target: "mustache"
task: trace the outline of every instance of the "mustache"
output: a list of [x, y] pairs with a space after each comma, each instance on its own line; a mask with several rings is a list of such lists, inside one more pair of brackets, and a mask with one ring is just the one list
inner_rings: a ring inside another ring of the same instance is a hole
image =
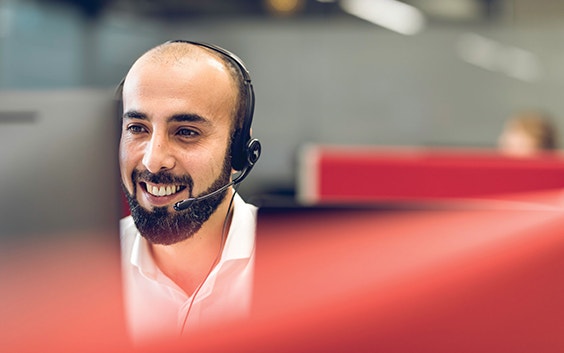
[[134, 169], [132, 175], [132, 180], [134, 185], [138, 182], [142, 181], [149, 182], [155, 184], [168, 184], [187, 185], [191, 191], [193, 185], [193, 180], [190, 175], [186, 175], [178, 176], [166, 171], [164, 171], [157, 173], [152, 173], [146, 170], [142, 170]]

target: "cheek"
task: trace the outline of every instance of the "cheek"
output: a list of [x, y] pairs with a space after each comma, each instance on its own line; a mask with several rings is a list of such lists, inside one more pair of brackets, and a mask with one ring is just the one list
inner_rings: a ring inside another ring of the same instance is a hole
[[195, 185], [199, 185], [204, 186], [210, 183], [208, 182], [213, 179], [215, 171], [217, 168], [217, 157], [210, 153], [206, 149], [201, 149], [198, 151], [193, 151], [186, 153], [182, 153], [182, 155], [179, 159], [182, 165], [181, 169], [177, 172], [189, 174], [194, 179]]
[[201, 192], [209, 187], [223, 172], [225, 164], [225, 160], [228, 156], [228, 151], [226, 151], [224, 146], [218, 144], [219, 148], [203, 148], [185, 153], [183, 157], [183, 169], [193, 178], [195, 185], [195, 192]]

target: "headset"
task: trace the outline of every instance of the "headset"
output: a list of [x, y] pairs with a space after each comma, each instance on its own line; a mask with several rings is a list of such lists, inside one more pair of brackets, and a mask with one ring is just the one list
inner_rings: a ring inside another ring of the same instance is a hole
[[[241, 59], [231, 52], [218, 46], [202, 42], [183, 40], [178, 39], [168, 41], [163, 44], [174, 43], [181, 43], [190, 44], [209, 49], [214, 52], [225, 58], [237, 68], [240, 73], [243, 80], [243, 92], [241, 92], [246, 98], [245, 110], [241, 127], [236, 127], [232, 137], [230, 155], [231, 153], [231, 165], [234, 170], [241, 173], [229, 183], [218, 189], [210, 193], [196, 197], [177, 202], [174, 206], [175, 211], [180, 211], [189, 207], [195, 202], [215, 195], [222, 192], [232, 185], [238, 184], [244, 180], [250, 172], [261, 155], [262, 147], [259, 140], [252, 138], [251, 131], [255, 102], [255, 96], [251, 79], [249, 72]], [[125, 77], [121, 82], [118, 88], [118, 93], [122, 92]]]

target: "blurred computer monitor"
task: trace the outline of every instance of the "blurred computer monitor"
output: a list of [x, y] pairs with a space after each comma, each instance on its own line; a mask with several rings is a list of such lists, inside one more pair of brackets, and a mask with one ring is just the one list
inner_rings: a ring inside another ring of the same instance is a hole
[[25, 237], [48, 237], [57, 236], [78, 230], [102, 230], [115, 229], [119, 203], [119, 190], [117, 166], [118, 125], [111, 93], [107, 91], [79, 90], [75, 91], [8, 92], [0, 93], [0, 233], [2, 240], [13, 239], [21, 240]]
[[69, 351], [111, 351], [116, 347], [124, 347], [119, 249], [119, 219], [121, 212], [118, 165], [118, 143], [119, 121], [111, 90], [84, 90], [66, 91], [0, 92], [0, 277], [1, 281], [0, 302], [0, 351], [58, 352]]

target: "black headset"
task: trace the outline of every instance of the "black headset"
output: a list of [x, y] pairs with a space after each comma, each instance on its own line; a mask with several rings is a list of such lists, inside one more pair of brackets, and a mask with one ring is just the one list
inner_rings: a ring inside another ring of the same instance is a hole
[[[239, 71], [243, 79], [243, 86], [246, 91], [242, 92], [247, 99], [245, 109], [242, 126], [240, 128], [236, 127], [232, 138], [231, 147], [231, 165], [234, 170], [243, 172], [241, 176], [236, 182], [240, 182], [247, 175], [258, 160], [261, 154], [262, 147], [260, 141], [251, 137], [251, 129], [254, 112], [255, 98], [253, 87], [249, 73], [241, 59], [231, 52], [218, 46], [202, 42], [183, 40], [170, 40], [164, 43], [183, 43], [195, 45], [209, 49], [228, 59]], [[118, 87], [119, 100], [121, 100], [121, 94], [125, 78], [124, 78]]]

